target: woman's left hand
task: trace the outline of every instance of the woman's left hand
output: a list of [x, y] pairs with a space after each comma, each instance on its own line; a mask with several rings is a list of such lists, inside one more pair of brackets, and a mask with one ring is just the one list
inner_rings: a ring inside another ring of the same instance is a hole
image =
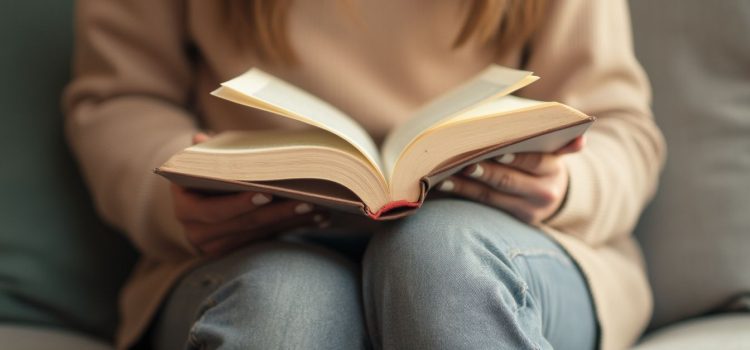
[[488, 160], [469, 166], [459, 173], [441, 182], [437, 189], [448, 192], [504, 210], [522, 221], [532, 224], [538, 224], [554, 215], [562, 205], [568, 189], [568, 173], [562, 159], [565, 154], [573, 153], [582, 149], [584, 145], [584, 137], [578, 137], [560, 149], [552, 153], [529, 153], [507, 154], [492, 160]]

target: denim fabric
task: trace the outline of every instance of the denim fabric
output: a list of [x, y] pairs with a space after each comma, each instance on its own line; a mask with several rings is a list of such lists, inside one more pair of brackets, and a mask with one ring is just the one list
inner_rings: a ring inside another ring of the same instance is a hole
[[585, 281], [574, 263], [565, 252], [544, 234], [495, 209], [462, 200], [427, 201], [416, 215], [380, 227], [369, 243], [364, 256], [359, 258], [357, 245], [329, 244], [299, 236], [295, 242], [284, 240], [253, 245], [193, 271], [181, 281], [170, 296], [156, 325], [154, 342], [156, 349], [367, 349], [594, 349], [598, 331], [593, 308]]
[[445, 200], [428, 203], [414, 216], [394, 224], [384, 233], [374, 236], [364, 259], [364, 297], [370, 335], [374, 348], [399, 349], [590, 349], [594, 348], [596, 337], [596, 322], [586, 283], [575, 265], [565, 252], [543, 233], [495, 209], [465, 201]]

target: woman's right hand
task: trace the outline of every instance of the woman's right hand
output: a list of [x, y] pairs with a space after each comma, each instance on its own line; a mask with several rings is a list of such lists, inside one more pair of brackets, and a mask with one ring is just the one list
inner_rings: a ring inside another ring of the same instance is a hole
[[[184, 227], [188, 241], [202, 253], [209, 255], [220, 255], [249, 243], [295, 227], [306, 226], [319, 226], [327, 220], [326, 212], [318, 210], [311, 204], [293, 200], [280, 199], [274, 200], [271, 195], [253, 192], [247, 192], [219, 195], [209, 195], [198, 193], [174, 184], [171, 188], [175, 215]], [[197, 134], [194, 138], [195, 144], [209, 139], [205, 134]]]

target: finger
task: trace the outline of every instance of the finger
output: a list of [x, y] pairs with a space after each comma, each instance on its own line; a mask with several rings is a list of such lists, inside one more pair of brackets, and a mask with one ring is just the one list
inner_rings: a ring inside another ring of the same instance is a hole
[[210, 139], [210, 136], [207, 134], [203, 132], [199, 132], [194, 135], [192, 140], [193, 144], [198, 144], [206, 141]]
[[528, 174], [517, 169], [491, 162], [481, 162], [465, 169], [461, 174], [482, 183], [495, 190], [520, 197], [524, 197], [539, 205], [546, 205], [550, 201], [554, 199], [554, 194], [549, 186], [547, 178]]
[[584, 148], [586, 142], [585, 135], [580, 135], [582, 136], [577, 137], [561, 148], [554, 152], [555, 155], [561, 155], [578, 152]]
[[462, 197], [504, 210], [519, 219], [525, 222], [532, 222], [534, 209], [530, 202], [522, 198], [512, 195], [494, 190], [486, 184], [471, 180], [454, 176], [442, 182], [438, 189], [445, 192], [453, 193]]
[[241, 215], [226, 221], [217, 223], [195, 223], [187, 224], [188, 233], [191, 235], [190, 240], [195, 244], [201, 244], [236, 234], [265, 228], [287, 220], [294, 220], [298, 217], [312, 213], [315, 208], [310, 204], [297, 201], [286, 200], [272, 203], [267, 206], [258, 209]]
[[531, 152], [527, 153], [519, 153], [515, 154], [511, 153], [494, 158], [496, 163], [515, 168], [531, 174], [543, 176], [551, 174], [559, 170], [560, 165], [557, 159], [557, 155], [550, 153]]
[[189, 190], [179, 186], [173, 185], [172, 189], [175, 200], [177, 218], [184, 222], [216, 223], [221, 222], [254, 210], [271, 202], [273, 198], [268, 194], [253, 192], [245, 192], [233, 194], [219, 195], [208, 196], [194, 193]]
[[308, 225], [312, 226], [321, 224], [326, 219], [322, 219], [322, 214], [311, 212], [311, 213], [300, 215], [290, 219], [277, 222], [271, 225], [248, 231], [240, 232], [207, 242], [199, 245], [199, 249], [204, 253], [210, 255], [220, 255], [241, 247], [255, 241], [270, 237], [276, 234], [284, 232], [291, 229]]

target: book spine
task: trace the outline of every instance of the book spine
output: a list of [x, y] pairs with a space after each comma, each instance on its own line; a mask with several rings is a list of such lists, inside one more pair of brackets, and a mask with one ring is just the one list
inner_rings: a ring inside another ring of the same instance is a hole
[[398, 201], [394, 201], [387, 204], [382, 207], [376, 212], [367, 212], [369, 217], [375, 220], [380, 220], [387, 219], [393, 211], [402, 210], [406, 209], [410, 211], [417, 208], [421, 207], [421, 202], [412, 202], [404, 200], [400, 200]]

